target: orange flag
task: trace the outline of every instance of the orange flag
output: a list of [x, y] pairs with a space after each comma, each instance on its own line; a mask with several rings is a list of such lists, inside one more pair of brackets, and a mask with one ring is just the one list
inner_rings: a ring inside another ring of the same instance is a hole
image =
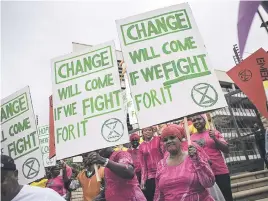
[[56, 154], [55, 144], [54, 129], [54, 124], [53, 107], [53, 100], [51, 95], [49, 98], [49, 158], [51, 158], [55, 156]]
[[261, 48], [260, 49], [241, 62], [241, 63], [237, 65], [227, 72], [229, 76], [234, 82], [246, 95], [249, 99], [256, 107], [259, 111], [264, 117], [268, 118], [267, 103], [266, 96], [260, 71], [259, 58], [267, 57], [267, 53]]

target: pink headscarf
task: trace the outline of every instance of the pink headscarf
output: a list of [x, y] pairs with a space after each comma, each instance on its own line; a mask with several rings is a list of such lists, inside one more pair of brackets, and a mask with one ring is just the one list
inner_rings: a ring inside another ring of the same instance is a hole
[[185, 132], [184, 128], [181, 127], [176, 124], [170, 124], [168, 125], [163, 130], [161, 136], [162, 139], [168, 136], [173, 136], [178, 137], [181, 141], [185, 136]]
[[140, 140], [140, 136], [136, 133], [134, 133], [130, 135], [130, 141], [134, 141], [135, 140], [139, 141]]

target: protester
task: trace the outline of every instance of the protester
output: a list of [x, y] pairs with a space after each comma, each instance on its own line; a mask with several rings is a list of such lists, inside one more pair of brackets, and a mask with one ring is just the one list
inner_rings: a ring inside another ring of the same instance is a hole
[[72, 170], [71, 167], [67, 166], [63, 161], [57, 161], [55, 166], [49, 168], [50, 170], [51, 177], [47, 182], [47, 183], [46, 187], [49, 188], [53, 189], [55, 191], [60, 195], [66, 200], [70, 200], [70, 193], [67, 188], [67, 183], [65, 182], [64, 181], [62, 173], [64, 171], [66, 171], [67, 177], [70, 178], [71, 178], [72, 174]]
[[173, 125], [167, 127], [163, 129], [161, 137], [167, 151], [170, 154], [158, 163], [156, 177], [156, 190], [155, 194], [154, 201], [174, 201], [191, 200], [196, 201], [200, 200], [205, 201], [215, 201], [206, 189], [212, 187], [215, 182], [215, 178], [208, 162], [208, 157], [202, 149], [198, 146], [190, 145], [188, 149], [188, 154], [181, 149], [181, 139], [183, 138], [182, 133]]
[[216, 131], [209, 130], [205, 128], [206, 122], [207, 124], [205, 115], [199, 115], [192, 117], [192, 121], [195, 128], [199, 131], [195, 134], [191, 135], [191, 140], [195, 142], [201, 146], [209, 157], [209, 158], [211, 162], [211, 167], [214, 173], [216, 181], [224, 196], [226, 201], [231, 201], [233, 200], [232, 195], [230, 177], [228, 168], [224, 161], [224, 160], [223, 156], [221, 152], [225, 153], [229, 153], [228, 143], [224, 140], [223, 136], [217, 131], [215, 130]]
[[[184, 127], [181, 127], [181, 125], [171, 124], [167, 125], [170, 127], [174, 127], [176, 130], [177, 128], [178, 136], [180, 136], [181, 146], [181, 150], [185, 152], [188, 150], [188, 143], [187, 141]], [[216, 182], [215, 182], [213, 186], [211, 188], [207, 188], [208, 191], [215, 201], [225, 201], [224, 197]], [[169, 152], [165, 152], [165, 157], [166, 159], [169, 155]], [[208, 162], [211, 166], [211, 162], [208, 157]]]
[[[83, 201], [93, 201], [97, 196], [100, 193], [102, 186], [104, 178], [104, 168], [98, 166], [98, 173], [102, 181], [98, 182], [94, 168], [94, 164], [90, 164], [88, 161], [88, 157], [89, 153], [83, 153], [82, 156], [85, 169], [80, 172], [77, 176], [76, 179], [70, 180], [69, 178], [68, 184], [68, 188], [71, 190], [75, 190], [78, 188], [82, 187], [83, 193]], [[64, 179], [66, 179], [66, 177], [64, 174]]]
[[141, 171], [141, 187], [144, 191], [147, 201], [153, 201], [153, 199], [155, 191], [155, 177], [158, 163], [163, 157], [164, 156], [163, 145], [159, 136], [154, 136], [154, 127], [143, 128], [142, 131], [144, 142], [140, 145], [139, 150], [140, 159]]
[[18, 182], [18, 171], [14, 162], [14, 160], [10, 157], [6, 155], [1, 155], [1, 200], [4, 201], [64, 201], [64, 199], [54, 191], [50, 189], [46, 188], [42, 188], [33, 186], [25, 185], [20, 185]]
[[139, 144], [140, 138], [140, 136], [136, 133], [134, 133], [130, 135], [130, 139], [131, 147], [128, 151], [131, 155], [133, 162], [134, 168], [135, 168], [134, 170], [136, 174], [137, 178], [140, 184], [141, 180], [141, 171], [139, 155], [139, 148], [140, 142]]
[[98, 164], [106, 167], [104, 176], [105, 178], [105, 197], [106, 201], [146, 201], [146, 200], [139, 186], [137, 178], [134, 171], [133, 162], [131, 156], [128, 152], [122, 151], [115, 151], [111, 148], [104, 148], [99, 153], [95, 152], [91, 152], [89, 155], [88, 160], [90, 164]]

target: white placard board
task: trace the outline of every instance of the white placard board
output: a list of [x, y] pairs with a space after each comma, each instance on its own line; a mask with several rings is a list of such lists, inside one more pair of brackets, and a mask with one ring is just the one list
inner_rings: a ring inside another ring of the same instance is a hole
[[56, 157], [49, 158], [49, 126], [47, 125], [43, 125], [45, 126], [39, 126], [38, 129], [39, 142], [41, 151], [42, 154], [44, 167], [48, 167], [55, 166], [56, 164]]
[[131, 92], [128, 79], [127, 75], [125, 73], [124, 77], [125, 83], [125, 94], [127, 102], [126, 105], [127, 103], [127, 111], [129, 115], [129, 121], [131, 125], [137, 124], [138, 122], [136, 114], [136, 112], [133, 99], [132, 100]]
[[220, 86], [210, 62], [202, 39], [190, 8], [186, 2], [182, 4], [156, 10], [127, 18], [117, 21], [117, 28], [123, 54], [124, 60], [127, 66], [127, 71], [132, 95], [136, 109], [139, 127], [142, 128], [186, 116], [192, 114], [224, 107], [226, 106], [226, 102]]
[[118, 68], [115, 53], [114, 42], [107, 42], [107, 43], [85, 49], [79, 52], [75, 52], [52, 60], [53, 103], [53, 109], [55, 124], [55, 137], [56, 153], [57, 159], [61, 159], [81, 154], [90, 151], [125, 143], [129, 141], [123, 102], [122, 98]]
[[73, 157], [73, 162], [80, 163], [84, 162], [83, 161], [83, 160], [82, 156], [75, 156], [77, 157]]
[[14, 160], [17, 168], [19, 172], [18, 179], [20, 184], [27, 184], [38, 179], [43, 177], [45, 174], [42, 158], [41, 152], [39, 148], [39, 143], [35, 119], [30, 93], [29, 87], [26, 87], [1, 100], [1, 154], [11, 156]]

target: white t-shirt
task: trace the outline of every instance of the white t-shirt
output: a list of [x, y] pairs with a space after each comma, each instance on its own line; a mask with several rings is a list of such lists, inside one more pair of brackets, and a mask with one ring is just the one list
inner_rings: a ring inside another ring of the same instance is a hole
[[61, 197], [58, 193], [53, 190], [49, 188], [44, 188], [32, 186], [26, 185], [24, 185], [20, 192], [11, 200], [14, 201], [65, 201], [65, 199]]

